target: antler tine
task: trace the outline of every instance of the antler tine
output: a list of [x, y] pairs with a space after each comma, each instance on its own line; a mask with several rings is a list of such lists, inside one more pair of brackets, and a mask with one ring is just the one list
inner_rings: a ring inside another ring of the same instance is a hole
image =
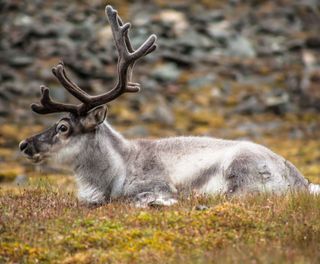
[[155, 44], [156, 39], [157, 39], [156, 35], [152, 34], [131, 56], [132, 56], [132, 60], [136, 60], [148, 54], [156, 49], [157, 47]]
[[132, 68], [135, 62], [142, 57], [148, 54], [156, 49], [155, 40], [156, 42], [156, 36], [152, 35], [135, 51], [132, 46], [129, 38], [128, 33], [130, 27], [130, 23], [123, 23], [120, 17], [118, 16], [117, 11], [108, 5], [106, 8], [106, 14], [110, 23], [115, 43], [118, 53], [118, 77], [116, 85], [113, 89], [108, 92], [104, 94], [95, 96], [91, 96], [90, 100], [90, 104], [94, 107], [111, 101], [115, 99], [125, 92], [138, 92], [141, 88], [136, 84], [130, 82], [128, 86], [128, 75], [130, 67]]
[[[137, 58], [134, 57], [139, 57], [139, 58], [148, 54], [155, 50], [157, 47], [157, 45], [155, 43], [156, 39], [156, 35], [152, 34], [140, 47], [139, 49], [135, 51], [132, 46], [130, 39], [129, 34], [130, 23], [128, 23], [124, 24], [121, 18], [117, 15], [117, 19], [117, 21], [120, 27], [122, 27], [127, 24], [129, 24], [128, 29], [125, 30], [123, 34], [124, 38], [125, 46], [129, 52], [133, 60]], [[148, 42], [152, 42], [150, 46], [146, 43], [150, 43]], [[113, 11], [115, 11], [117, 13], [114, 9]]]
[[[134, 50], [131, 44], [130, 38], [128, 33], [129, 31], [127, 30], [124, 35], [126, 46], [128, 50], [130, 53], [134, 52]], [[117, 15], [118, 24], [121, 26], [123, 26], [124, 23], [123, 22], [121, 18]]]
[[57, 66], [52, 68], [52, 71], [53, 73], [62, 85], [74, 96], [82, 102], [85, 103], [89, 103], [90, 97], [91, 96], [84, 91], [76, 84], [69, 79], [65, 71], [63, 62], [60, 62]]
[[[129, 52], [132, 53], [134, 52], [134, 50], [131, 43], [129, 35], [129, 30], [127, 30], [124, 35], [124, 38], [126, 46]], [[136, 61], [134, 61], [129, 67], [129, 76], [128, 80], [131, 81], [133, 68]], [[148, 52], [145, 53], [144, 56], [154, 51], [157, 47], [157, 45], [155, 44], [153, 45], [152, 45], [148, 51]], [[118, 16], [117, 15], [118, 22], [120, 26], [123, 26], [124, 23], [123, 23], [122, 19]]]
[[[130, 53], [133, 53], [134, 51], [133, 47], [132, 47], [129, 35], [129, 31], [130, 30], [126, 31], [124, 35], [125, 43], [127, 48]], [[128, 80], [131, 81], [132, 77], [133, 67], [134, 69], [135, 62], [133, 62], [128, 68]], [[118, 22], [121, 27], [124, 24], [122, 20], [119, 16], [117, 16]]]
[[52, 100], [49, 93], [49, 88], [45, 87], [46, 86], [42, 86], [40, 87], [42, 96], [41, 94], [40, 104], [32, 104], [31, 107], [33, 111], [39, 114], [47, 114], [61, 112], [70, 112], [76, 114], [78, 113], [79, 107], [75, 105], [66, 104], [62, 103], [58, 103]]
[[130, 23], [123, 23], [116, 10], [115, 10], [110, 6], [106, 6], [106, 14], [110, 23], [114, 40], [118, 53], [118, 72], [117, 83], [113, 89], [101, 95], [91, 96], [84, 91], [72, 81], [70, 80], [65, 71], [63, 62], [61, 62], [55, 67], [53, 67], [52, 71], [55, 76], [64, 87], [68, 91], [79, 100], [81, 101], [81, 104], [75, 105], [54, 102], [50, 97], [48, 88], [44, 86], [41, 86], [41, 92], [42, 94], [40, 102], [42, 104], [32, 104], [32, 110], [37, 113], [42, 114], [46, 114], [58, 112], [69, 112], [78, 115], [85, 115], [87, 112], [96, 107], [107, 103], [115, 99], [125, 92], [138, 92], [140, 89], [140, 85], [136, 83], [128, 82], [131, 78], [132, 69], [136, 61], [142, 57], [148, 54], [156, 49], [156, 36], [152, 35], [136, 50], [132, 47], [129, 36]]

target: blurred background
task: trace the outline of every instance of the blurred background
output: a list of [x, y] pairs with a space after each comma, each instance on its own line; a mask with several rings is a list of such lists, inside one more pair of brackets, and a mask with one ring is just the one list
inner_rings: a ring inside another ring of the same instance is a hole
[[0, 8], [0, 183], [26, 183], [30, 175], [44, 175], [57, 173], [44, 164], [40, 171], [23, 159], [18, 152], [18, 142], [55, 122], [59, 115], [42, 116], [32, 113], [29, 106], [40, 99], [40, 85], [44, 84], [50, 88], [52, 97], [61, 102], [73, 102], [74, 98], [63, 89], [51, 73], [51, 68], [63, 60], [68, 72], [74, 82], [91, 94], [98, 94], [112, 88], [116, 72], [117, 55], [113, 43], [111, 32], [104, 13], [105, 5], [112, 4], [124, 20], [132, 23], [131, 38], [134, 45], [140, 45], [152, 32], [158, 36], [158, 49], [137, 63], [134, 73], [134, 81], [141, 83], [142, 91], [137, 94], [126, 94], [109, 105], [108, 121], [128, 138], [173, 136], [180, 135], [203, 135], [233, 139], [249, 139], [266, 145], [294, 162], [308, 178], [314, 181], [320, 181], [320, 146], [319, 142], [320, 128], [320, 4], [318, 0], [246, 1], [235, 0], [225, 1], [203, 0], [192, 1], [164, 0], [140, 1], [119, 1], [85, 0], [79, 1], [1, 0]]

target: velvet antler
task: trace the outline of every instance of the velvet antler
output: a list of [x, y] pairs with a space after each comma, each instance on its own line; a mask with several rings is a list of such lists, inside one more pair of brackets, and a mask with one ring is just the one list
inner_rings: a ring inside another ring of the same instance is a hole
[[42, 114], [46, 114], [58, 112], [69, 112], [78, 115], [83, 115], [95, 107], [105, 104], [115, 99], [124, 93], [132, 93], [140, 91], [140, 84], [130, 82], [132, 70], [135, 63], [138, 60], [142, 57], [150, 53], [156, 49], [156, 36], [152, 35], [136, 50], [133, 49], [129, 36], [130, 23], [123, 23], [116, 10], [115, 11], [109, 4], [106, 8], [106, 14], [111, 26], [113, 36], [118, 54], [118, 63], [117, 67], [118, 71], [117, 81], [115, 87], [111, 90], [103, 94], [93, 96], [86, 93], [82, 89], [69, 79], [66, 73], [62, 62], [52, 69], [53, 73], [55, 76], [68, 92], [78, 99], [81, 103], [77, 105], [66, 104], [54, 102], [49, 95], [49, 90], [47, 87], [41, 86], [41, 90], [42, 96], [39, 104], [32, 104], [32, 110], [37, 113]]

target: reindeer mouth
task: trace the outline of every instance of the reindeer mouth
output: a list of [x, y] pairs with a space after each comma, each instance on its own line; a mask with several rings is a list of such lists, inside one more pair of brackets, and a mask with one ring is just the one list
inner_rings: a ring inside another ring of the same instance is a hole
[[33, 145], [34, 144], [30, 144], [29, 141], [25, 140], [19, 144], [20, 151], [22, 152], [23, 156], [29, 160], [33, 163], [37, 164], [43, 161], [45, 157], [45, 155], [38, 153]]
[[25, 153], [24, 154], [25, 158], [26, 158], [32, 162], [32, 163], [37, 164], [42, 163], [40, 162], [44, 161], [44, 156], [38, 153], [31, 156]]
[[35, 164], [39, 164], [40, 163], [44, 160], [42, 156], [39, 154], [35, 154], [37, 155], [33, 156], [31, 161]]

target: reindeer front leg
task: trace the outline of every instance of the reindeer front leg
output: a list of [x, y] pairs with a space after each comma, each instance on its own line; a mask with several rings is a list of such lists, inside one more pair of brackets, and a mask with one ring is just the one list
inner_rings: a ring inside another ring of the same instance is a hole
[[156, 180], [138, 180], [140, 181], [135, 181], [127, 185], [125, 189], [125, 196], [129, 198], [133, 202], [136, 207], [144, 208], [150, 206], [170, 206], [177, 203], [176, 195], [177, 191], [173, 185], [164, 181]]
[[78, 180], [77, 181], [78, 189], [78, 193], [77, 195], [79, 202], [90, 207], [97, 207], [103, 205], [101, 204], [105, 204], [108, 200], [104, 192], [103, 192], [94, 186], [90, 184], [82, 182]]

